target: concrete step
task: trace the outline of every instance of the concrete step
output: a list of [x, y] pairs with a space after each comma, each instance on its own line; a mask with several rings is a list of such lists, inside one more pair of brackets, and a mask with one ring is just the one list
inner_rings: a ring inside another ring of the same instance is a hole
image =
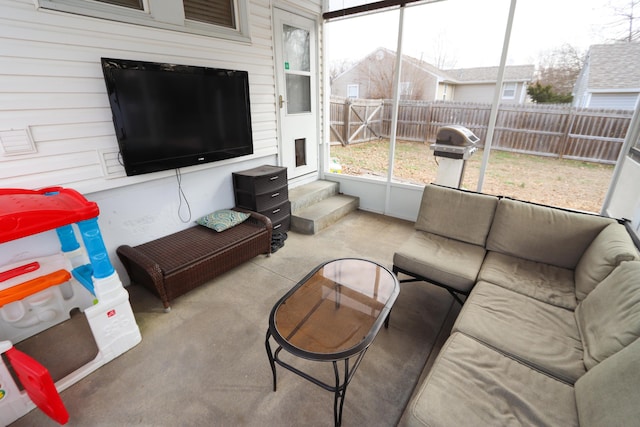
[[357, 210], [359, 206], [359, 198], [351, 196], [337, 194], [318, 201], [301, 209], [297, 209], [295, 213], [292, 213], [291, 220], [291, 230], [303, 234], [314, 234], [327, 227], [333, 224], [351, 212]]
[[315, 203], [339, 193], [339, 183], [328, 181], [318, 180], [289, 190], [289, 200], [291, 203], [291, 211], [294, 213]]

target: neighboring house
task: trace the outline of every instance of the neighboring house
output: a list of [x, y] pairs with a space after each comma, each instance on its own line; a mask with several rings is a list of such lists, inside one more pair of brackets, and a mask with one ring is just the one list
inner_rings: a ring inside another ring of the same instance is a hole
[[[331, 83], [332, 95], [352, 98], [375, 99], [392, 98], [393, 77], [396, 58], [395, 52], [384, 48], [378, 48], [353, 66], [336, 77]], [[419, 99], [434, 100], [438, 92], [438, 83], [443, 80], [443, 73], [435, 67], [425, 62], [419, 61], [405, 55], [405, 60], [402, 65], [400, 89], [400, 95], [402, 99]]]
[[[403, 54], [402, 75], [400, 82], [400, 99], [423, 100], [442, 100], [476, 102], [492, 102], [499, 67], [491, 67], [442, 70], [428, 63]], [[332, 95], [353, 98], [391, 98], [392, 94], [393, 75], [396, 53], [381, 47], [373, 52], [334, 79], [331, 84]], [[533, 78], [535, 69], [534, 65], [523, 65], [519, 66], [506, 66], [501, 102], [506, 103], [523, 103], [527, 101], [526, 88]]]
[[[455, 96], [453, 100], [463, 102], [492, 102], [496, 83], [498, 75], [499, 67], [486, 67], [444, 70], [455, 82]], [[518, 65], [516, 66], [506, 66], [504, 75], [500, 101], [502, 103], [516, 103], [521, 104], [528, 101], [528, 97], [526, 91], [528, 85], [534, 79], [535, 65]]]
[[574, 86], [574, 106], [581, 107], [616, 109], [625, 109], [632, 110], [636, 107], [640, 93], [640, 43], [621, 43], [597, 45], [592, 45], [589, 50], [583, 67]]

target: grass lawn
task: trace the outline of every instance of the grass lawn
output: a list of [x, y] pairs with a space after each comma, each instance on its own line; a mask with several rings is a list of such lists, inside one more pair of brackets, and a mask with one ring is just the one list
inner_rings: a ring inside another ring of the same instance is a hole
[[[486, 193], [506, 196], [539, 203], [599, 213], [611, 180], [614, 166], [573, 160], [569, 160], [492, 150], [484, 180], [482, 191]], [[389, 152], [389, 143], [386, 139], [343, 147], [339, 145], [331, 147], [331, 156], [338, 159], [342, 166], [342, 173], [359, 176], [377, 176], [386, 177]], [[394, 165], [394, 176], [396, 180], [420, 184], [435, 182], [438, 165], [432, 151], [426, 143], [399, 141], [396, 145], [396, 153]], [[477, 190], [478, 178], [484, 151], [479, 150], [467, 161], [462, 187], [472, 190]]]

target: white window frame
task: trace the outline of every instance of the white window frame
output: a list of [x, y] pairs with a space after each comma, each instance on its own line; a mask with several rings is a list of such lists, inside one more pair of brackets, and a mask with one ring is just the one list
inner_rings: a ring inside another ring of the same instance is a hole
[[[245, 42], [250, 42], [248, 19], [248, 0], [234, 0], [235, 7], [236, 27], [232, 28], [185, 19], [182, 0], [143, 0], [143, 11], [131, 8], [88, 0], [36, 0], [38, 8], [42, 10], [54, 10], [139, 25], [172, 30]], [[153, 9], [153, 15], [149, 12]]]
[[[515, 99], [517, 90], [517, 83], [515, 82], [505, 82], [504, 84], [503, 82], [502, 95], [502, 99]], [[507, 95], [508, 92], [513, 92], [512, 95]]]
[[[347, 98], [358, 98], [359, 96], [359, 84], [348, 84], [347, 86], [346, 95], [347, 93]], [[355, 95], [351, 95], [352, 92], [355, 92]]]
[[400, 98], [406, 98], [411, 97], [412, 91], [412, 82], [408, 81], [404, 81], [406, 82], [400, 82], [400, 88], [399, 86], [400, 92]]

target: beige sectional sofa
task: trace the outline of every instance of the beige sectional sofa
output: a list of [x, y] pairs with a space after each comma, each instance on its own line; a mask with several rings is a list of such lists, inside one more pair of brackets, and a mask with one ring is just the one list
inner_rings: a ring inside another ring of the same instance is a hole
[[450, 335], [423, 381], [419, 383], [400, 423], [407, 426], [518, 426], [609, 426], [640, 425], [640, 415], [640, 258], [638, 250], [625, 226], [613, 219], [433, 185], [426, 185], [414, 235], [394, 256], [394, 271], [443, 286], [465, 301]]

